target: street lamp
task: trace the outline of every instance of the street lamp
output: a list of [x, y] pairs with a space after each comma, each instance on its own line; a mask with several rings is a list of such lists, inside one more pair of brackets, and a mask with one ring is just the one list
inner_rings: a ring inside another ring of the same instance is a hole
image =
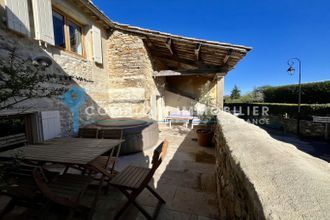
[[297, 134], [300, 135], [300, 122], [301, 104], [301, 95], [302, 91], [301, 82], [301, 65], [302, 67], [301, 60], [298, 58], [292, 58], [290, 59], [289, 59], [287, 63], [288, 63], [289, 67], [287, 71], [290, 75], [293, 75], [295, 71], [294, 65], [298, 62], [299, 74], [299, 83], [298, 88], [299, 86], [298, 95], [298, 104], [297, 121]]

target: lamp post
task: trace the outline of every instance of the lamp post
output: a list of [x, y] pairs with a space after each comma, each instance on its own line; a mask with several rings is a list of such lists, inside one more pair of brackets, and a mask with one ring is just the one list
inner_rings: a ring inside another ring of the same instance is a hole
[[301, 82], [301, 71], [302, 67], [301, 60], [298, 58], [292, 58], [290, 59], [289, 59], [287, 63], [288, 63], [289, 67], [287, 71], [290, 75], [293, 75], [295, 71], [294, 65], [298, 62], [299, 73], [299, 77], [298, 94], [298, 103], [297, 120], [297, 134], [300, 135], [300, 122], [301, 104], [301, 95], [302, 91]]

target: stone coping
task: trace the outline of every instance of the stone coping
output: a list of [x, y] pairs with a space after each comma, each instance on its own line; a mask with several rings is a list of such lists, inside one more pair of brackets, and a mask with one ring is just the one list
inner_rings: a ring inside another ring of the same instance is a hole
[[233, 165], [243, 172], [244, 178], [249, 186], [243, 186], [248, 190], [252, 197], [256, 193], [259, 199], [266, 219], [330, 219], [330, 164], [324, 161], [309, 155], [297, 149], [294, 145], [275, 140], [264, 130], [254, 125], [248, 123], [226, 112], [219, 112], [218, 119], [222, 141], [226, 146], [219, 147], [227, 147], [231, 153]]

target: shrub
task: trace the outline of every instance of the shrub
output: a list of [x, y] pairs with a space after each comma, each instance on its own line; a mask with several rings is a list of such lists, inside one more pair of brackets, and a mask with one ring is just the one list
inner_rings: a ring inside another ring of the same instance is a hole
[[[306, 83], [302, 85], [302, 103], [311, 104], [317, 103], [318, 104], [330, 103], [330, 81], [323, 81], [325, 82]], [[298, 85], [286, 85], [288, 86], [272, 87], [267, 88], [263, 91], [264, 95], [264, 102], [273, 103], [297, 103], [298, 99]]]
[[[280, 115], [282, 116], [286, 114], [290, 118], [296, 118], [297, 116], [297, 111], [298, 105], [296, 104], [271, 103], [227, 103], [226, 102], [225, 107], [229, 107], [230, 111], [234, 109], [235, 106], [236, 110], [240, 110], [241, 109], [243, 114], [247, 115], [248, 108], [252, 109], [252, 107], [257, 106], [261, 107], [265, 106], [268, 107], [269, 111], [268, 113], [271, 115]], [[330, 104], [302, 104], [301, 107], [301, 118], [310, 120], [313, 116], [330, 116]]]

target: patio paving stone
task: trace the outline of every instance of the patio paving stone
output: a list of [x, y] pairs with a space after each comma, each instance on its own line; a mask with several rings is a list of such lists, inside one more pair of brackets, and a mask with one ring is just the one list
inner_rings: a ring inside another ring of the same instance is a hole
[[[166, 204], [162, 206], [159, 214], [158, 219], [163, 220], [213, 220], [218, 219], [218, 210], [215, 179], [214, 148], [200, 147], [194, 139], [196, 138], [195, 131], [182, 127], [174, 127], [171, 129], [160, 126], [161, 130], [160, 136], [160, 140], [167, 139], [169, 142], [168, 154], [163, 162], [156, 172], [150, 185], [166, 200]], [[122, 205], [126, 202], [126, 199], [117, 188], [110, 187], [108, 194], [102, 194], [98, 203], [96, 212], [92, 219], [99, 220], [112, 219]], [[144, 152], [120, 157], [119, 161], [117, 165], [117, 170], [120, 171], [129, 165], [133, 165], [145, 167], [150, 167], [150, 163], [153, 153], [153, 148]], [[137, 199], [140, 204], [145, 207], [149, 213], [153, 213], [157, 205], [157, 201], [148, 190], [144, 190]], [[143, 215], [131, 204], [121, 219], [126, 220], [136, 220], [145, 219]], [[91, 203], [96, 188], [92, 188], [85, 193], [84, 203]]]

